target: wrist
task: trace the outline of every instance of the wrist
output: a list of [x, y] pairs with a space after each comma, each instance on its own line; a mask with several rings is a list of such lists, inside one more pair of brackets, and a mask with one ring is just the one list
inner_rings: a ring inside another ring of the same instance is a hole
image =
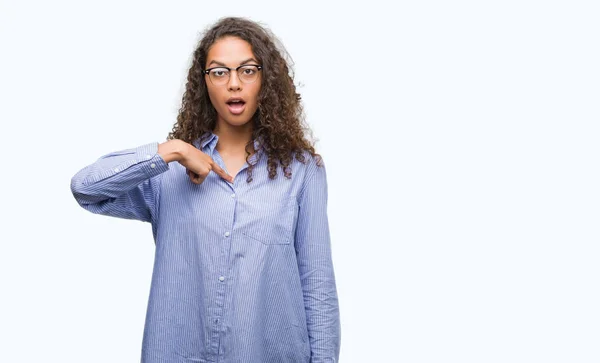
[[187, 148], [190, 145], [178, 139], [174, 139], [158, 145], [158, 153], [163, 159], [167, 163], [174, 161], [180, 161], [184, 160], [187, 154]]

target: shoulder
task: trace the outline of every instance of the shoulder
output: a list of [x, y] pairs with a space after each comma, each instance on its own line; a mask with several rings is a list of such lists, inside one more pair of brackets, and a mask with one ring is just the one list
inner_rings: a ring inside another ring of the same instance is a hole
[[294, 162], [301, 165], [300, 167], [312, 172], [318, 168], [325, 166], [323, 156], [319, 154], [312, 155], [309, 151], [303, 150], [298, 157], [302, 160], [300, 162], [295, 155], [294, 157]]
[[308, 151], [304, 150], [298, 154], [294, 153], [292, 157], [292, 161], [290, 165], [292, 174], [296, 174], [296, 177], [306, 180], [311, 178], [314, 174], [320, 172], [324, 172], [325, 164], [322, 156], [318, 154], [313, 155]]
[[302, 180], [302, 185], [300, 189], [302, 194], [307, 187], [313, 187], [316, 185], [326, 186], [327, 183], [326, 178], [326, 173], [325, 164], [322, 156], [318, 154], [314, 155], [307, 151], [303, 151], [301, 155], [302, 162], [294, 158], [293, 173], [298, 173], [297, 177]]

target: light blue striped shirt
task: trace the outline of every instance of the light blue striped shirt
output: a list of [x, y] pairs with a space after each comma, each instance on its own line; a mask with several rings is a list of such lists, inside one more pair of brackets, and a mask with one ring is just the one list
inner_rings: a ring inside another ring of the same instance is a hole
[[[317, 166], [314, 158], [305, 152], [308, 163], [303, 164], [294, 159], [291, 164], [292, 179], [285, 178], [280, 168], [275, 181], [268, 178], [266, 156], [260, 150], [260, 143], [254, 142], [258, 152], [251, 156], [250, 163], [259, 160], [253, 171], [251, 184], [246, 182], [248, 163], [244, 165], [231, 184], [212, 171], [201, 185], [190, 182], [184, 166], [176, 162], [167, 164], [157, 152], [157, 142], [108, 154], [73, 175], [70, 188], [78, 203], [90, 212], [151, 223], [156, 247], [155, 258], [141, 353], [142, 363], [187, 362], [253, 363], [338, 363], [341, 337], [338, 301], [332, 260], [327, 212], [327, 186], [325, 166]], [[193, 143], [226, 170], [223, 160], [215, 148], [219, 137], [211, 132], [200, 145], [200, 139]]]

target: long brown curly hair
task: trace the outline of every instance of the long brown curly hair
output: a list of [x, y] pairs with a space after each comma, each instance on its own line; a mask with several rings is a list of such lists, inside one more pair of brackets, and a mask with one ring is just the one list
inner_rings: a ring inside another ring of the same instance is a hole
[[291, 164], [293, 156], [302, 163], [307, 163], [302, 151], [307, 151], [317, 161], [317, 165], [322, 165], [321, 156], [316, 153], [312, 142], [305, 138], [309, 134], [312, 138], [312, 132], [306, 123], [300, 95], [294, 84], [291, 58], [281, 43], [271, 31], [255, 22], [240, 17], [227, 17], [221, 19], [207, 29], [193, 54], [192, 64], [188, 73], [186, 87], [177, 119], [167, 139], [180, 139], [190, 144], [214, 129], [218, 115], [209, 98], [205, 77], [202, 71], [206, 63], [209, 49], [218, 40], [227, 36], [235, 36], [249, 43], [255, 56], [263, 67], [263, 74], [261, 88], [258, 97], [258, 109], [252, 118], [253, 128], [251, 141], [246, 145], [246, 160], [249, 166], [247, 182], [252, 182], [252, 171], [258, 160], [252, 165], [249, 159], [254, 140], [261, 139], [260, 147], [267, 158], [269, 179], [274, 179], [277, 174], [277, 168], [281, 167], [285, 177], [291, 178]]

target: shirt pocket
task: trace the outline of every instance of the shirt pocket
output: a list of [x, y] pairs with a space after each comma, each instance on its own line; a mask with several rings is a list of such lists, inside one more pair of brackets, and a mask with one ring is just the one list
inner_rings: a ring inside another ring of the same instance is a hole
[[298, 215], [298, 205], [295, 196], [289, 196], [278, 200], [271, 200], [267, 199], [261, 200], [255, 200], [252, 204], [245, 207], [245, 213], [248, 218], [242, 231], [244, 235], [252, 239], [260, 242], [266, 245], [286, 245], [291, 243], [294, 239], [295, 228]]

